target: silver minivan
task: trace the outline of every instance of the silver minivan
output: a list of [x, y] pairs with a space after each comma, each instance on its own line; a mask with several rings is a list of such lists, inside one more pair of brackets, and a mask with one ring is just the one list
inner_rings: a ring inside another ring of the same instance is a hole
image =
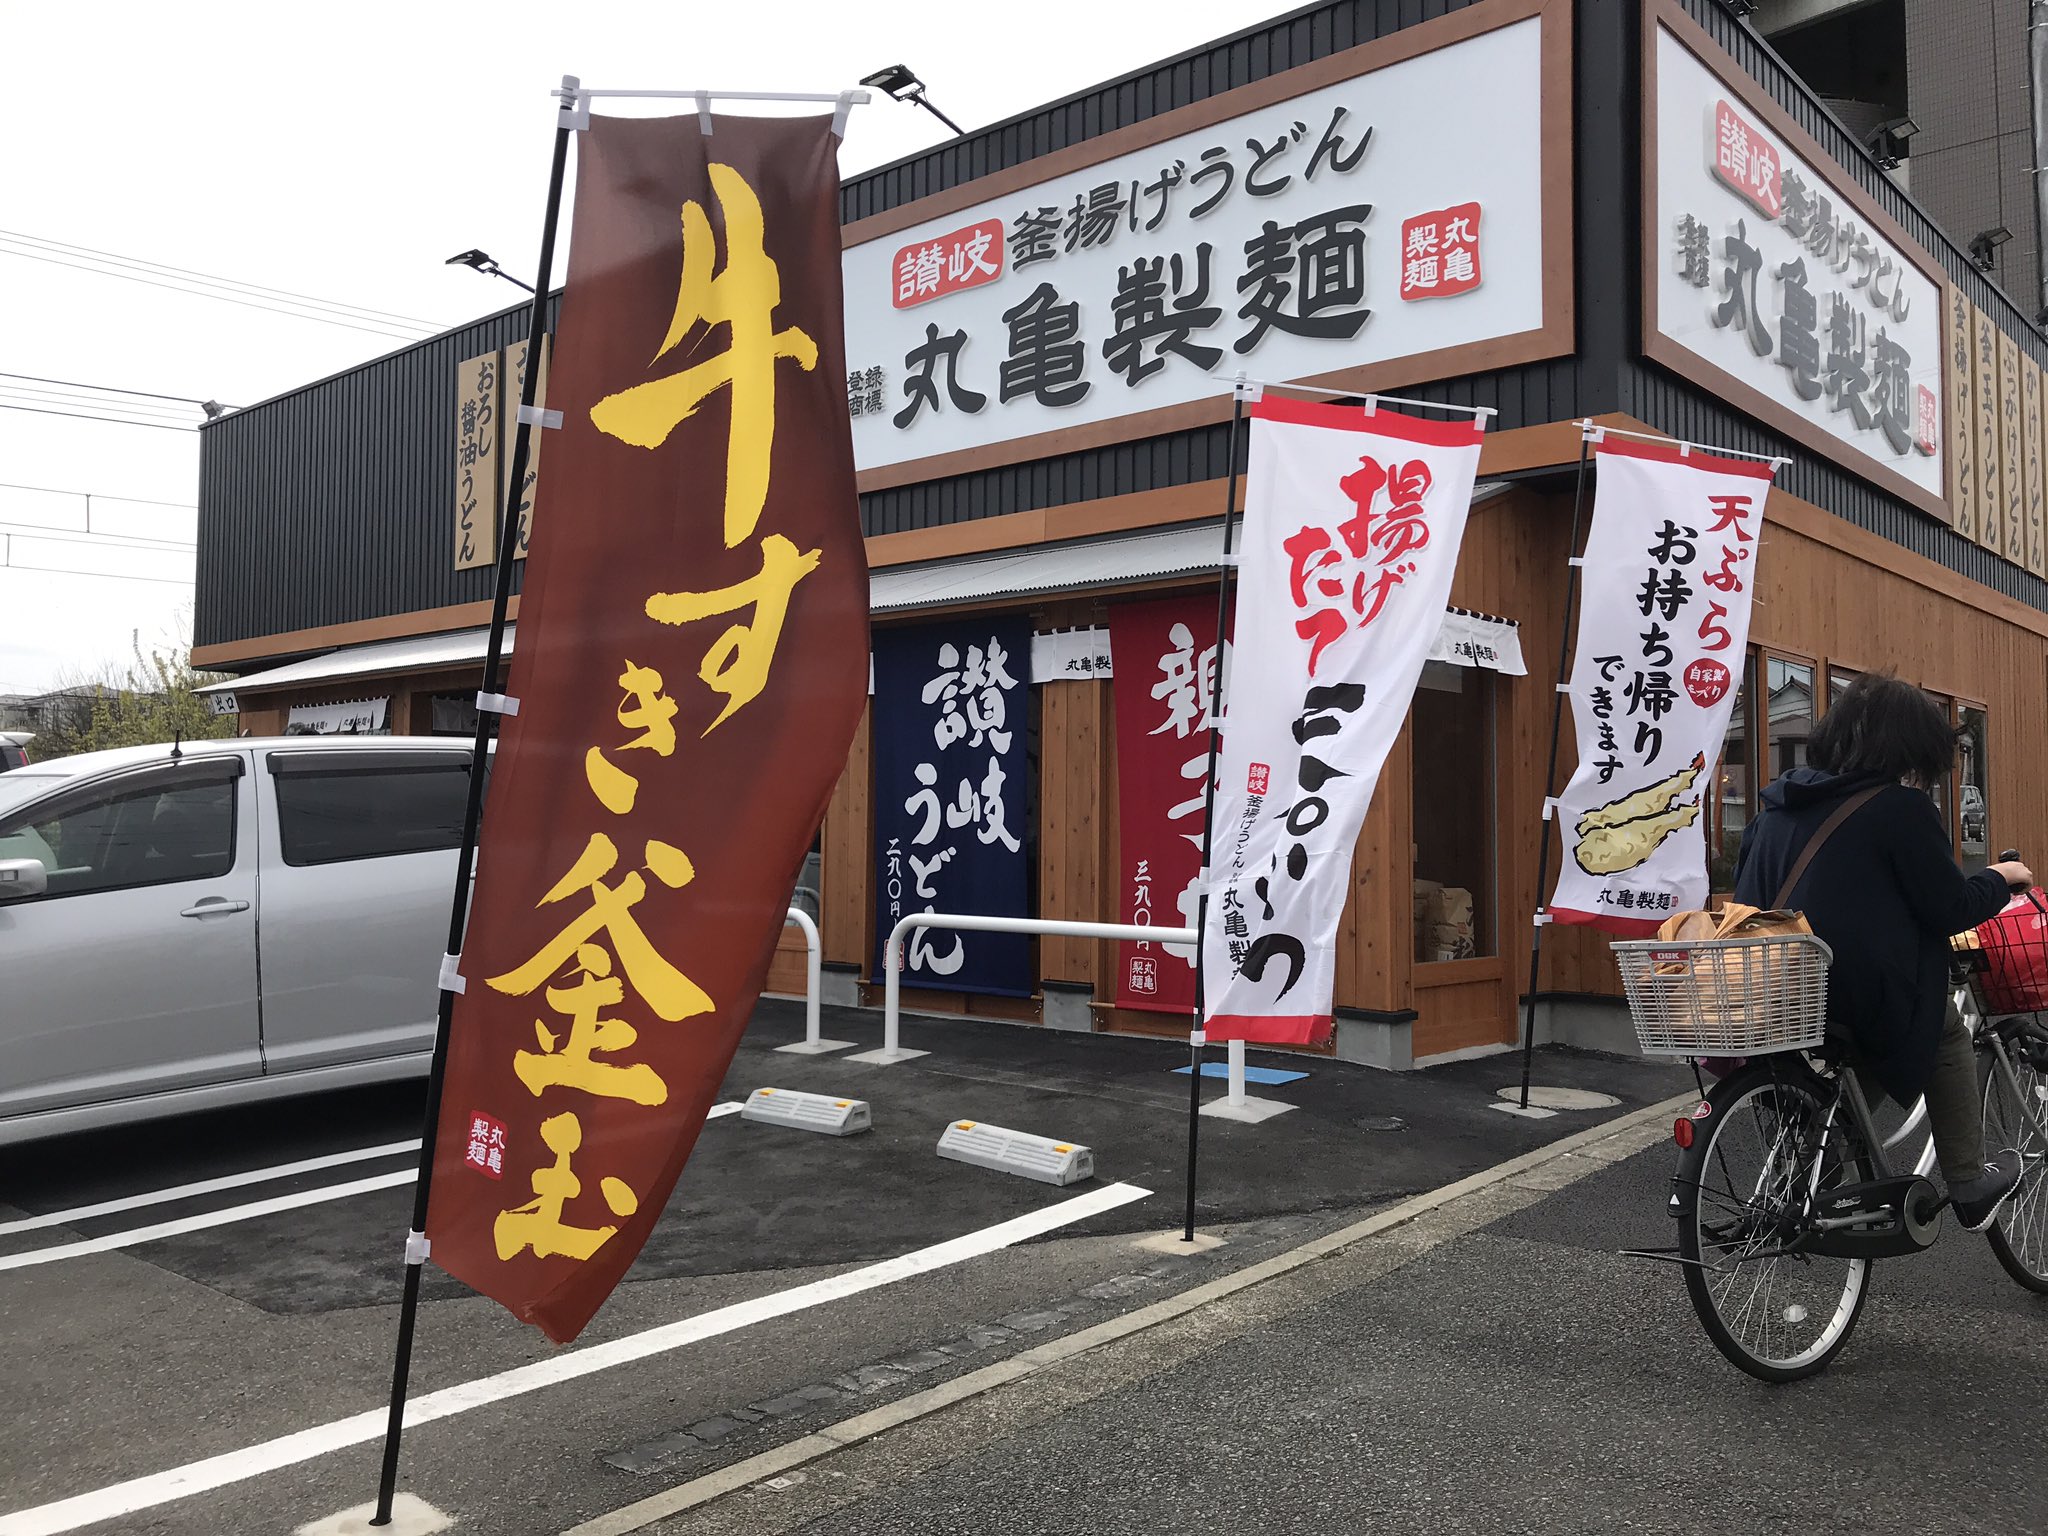
[[437, 986], [471, 769], [469, 744], [440, 738], [283, 737], [123, 749], [39, 762], [0, 776], [0, 1143], [254, 1100], [424, 1074], [429, 1062], [438, 1001]]

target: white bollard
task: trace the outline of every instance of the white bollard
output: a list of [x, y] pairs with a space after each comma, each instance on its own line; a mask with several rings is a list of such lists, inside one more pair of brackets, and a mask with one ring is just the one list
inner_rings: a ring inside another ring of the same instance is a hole
[[1245, 1083], [1246, 1042], [1240, 1039], [1234, 1039], [1228, 1042], [1228, 1089], [1226, 1101], [1231, 1107], [1242, 1109], [1247, 1103]]
[[850, 1049], [855, 1042], [821, 1039], [822, 946], [818, 929], [810, 917], [798, 908], [788, 908], [785, 926], [794, 924], [806, 934], [807, 950], [806, 1032], [804, 1041], [777, 1048], [778, 1052], [800, 1054], [821, 1054]]

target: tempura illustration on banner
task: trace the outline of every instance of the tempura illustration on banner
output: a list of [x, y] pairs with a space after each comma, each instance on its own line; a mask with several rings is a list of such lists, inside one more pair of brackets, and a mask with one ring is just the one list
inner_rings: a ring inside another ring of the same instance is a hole
[[1572, 853], [1580, 868], [1593, 875], [1615, 874], [1644, 864], [1673, 833], [1692, 826], [1702, 810], [1700, 798], [1681, 802], [1678, 797], [1689, 791], [1706, 767], [1703, 753], [1681, 770], [1651, 786], [1630, 793], [1588, 812], [1575, 823], [1578, 839]]

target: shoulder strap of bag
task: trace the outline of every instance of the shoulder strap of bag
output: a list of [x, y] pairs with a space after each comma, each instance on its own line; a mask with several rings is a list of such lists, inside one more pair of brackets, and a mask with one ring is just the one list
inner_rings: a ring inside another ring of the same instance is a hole
[[1884, 786], [1879, 785], [1862, 791], [1842, 803], [1819, 828], [1803, 847], [1778, 892], [1774, 907], [1780, 910], [1786, 909], [1792, 893], [1820, 848], [1848, 817], [1877, 795]]

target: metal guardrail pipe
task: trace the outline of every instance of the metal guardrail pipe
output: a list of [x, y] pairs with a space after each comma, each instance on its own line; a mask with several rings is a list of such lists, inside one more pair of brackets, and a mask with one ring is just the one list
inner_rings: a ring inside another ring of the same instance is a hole
[[861, 1060], [887, 1065], [927, 1053], [900, 1049], [900, 999], [903, 946], [908, 933], [933, 928], [962, 932], [987, 932], [1169, 943], [1194, 944], [1199, 940], [1196, 929], [1073, 921], [950, 914], [925, 912], [908, 914], [891, 929], [885, 952], [885, 1040], [882, 1050], [864, 1055]]
[[822, 952], [820, 935], [815, 923], [808, 914], [792, 906], [787, 912], [785, 927], [793, 924], [802, 928], [807, 942], [806, 1043], [814, 1052], [821, 1047], [821, 1008]]

